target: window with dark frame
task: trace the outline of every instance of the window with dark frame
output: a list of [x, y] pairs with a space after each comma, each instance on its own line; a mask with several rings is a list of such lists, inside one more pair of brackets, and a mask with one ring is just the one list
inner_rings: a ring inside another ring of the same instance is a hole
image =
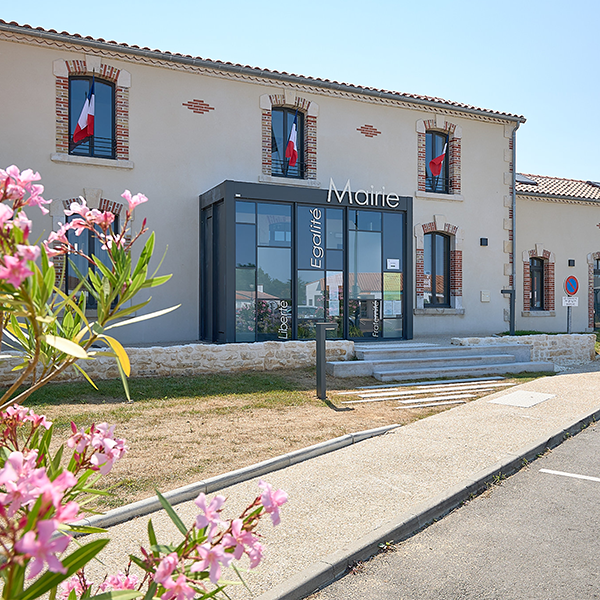
[[[305, 177], [304, 144], [304, 114], [294, 109], [282, 108], [273, 108], [271, 114], [272, 134], [271, 151], [272, 149], [271, 166], [271, 176], [297, 178], [301, 179]], [[297, 116], [297, 139], [296, 144], [298, 155], [295, 165], [290, 165], [290, 159], [286, 158], [286, 150], [290, 137], [294, 121]]]
[[544, 261], [540, 258], [530, 258], [530, 286], [531, 291], [530, 302], [530, 310], [544, 310]]
[[[450, 188], [449, 181], [449, 158], [448, 135], [440, 132], [428, 131], [426, 135], [426, 191], [440, 193], [449, 193]], [[440, 157], [443, 154], [445, 154], [439, 175], [434, 175], [431, 170], [430, 163], [433, 159]]]
[[[115, 88], [113, 83], [86, 76], [75, 76], [69, 78], [69, 154], [73, 155], [112, 159], [116, 158], [115, 111]], [[73, 137], [78, 121], [92, 85], [92, 81], [94, 81], [95, 108], [94, 113], [94, 135], [86, 138], [78, 144], [73, 144]]]
[[[88, 230], [84, 230], [78, 237], [73, 229], [67, 232], [68, 240], [74, 247], [88, 256], [96, 256], [105, 266], [110, 267], [108, 252], [101, 247], [101, 242]], [[65, 274], [65, 290], [67, 294], [71, 293], [80, 283], [80, 275], [87, 278], [89, 271], [96, 272], [99, 270], [84, 258], [76, 254], [67, 255]], [[95, 298], [92, 296], [82, 287], [81, 292], [86, 294], [86, 307], [94, 309], [97, 305]], [[119, 216], [116, 214], [112, 226], [113, 231], [119, 232]], [[66, 218], [69, 221], [74, 218], [81, 218], [77, 215]]]
[[427, 307], [450, 307], [450, 240], [449, 236], [439, 233], [433, 232], [424, 235], [424, 305]]

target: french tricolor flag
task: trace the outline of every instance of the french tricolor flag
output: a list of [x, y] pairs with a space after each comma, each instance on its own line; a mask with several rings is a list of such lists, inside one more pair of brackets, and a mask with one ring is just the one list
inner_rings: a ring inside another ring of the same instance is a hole
[[447, 143], [446, 143], [443, 150], [442, 154], [432, 159], [429, 163], [429, 167], [431, 172], [433, 176], [437, 177], [441, 174], [442, 164], [445, 158], [447, 147]]
[[298, 158], [297, 141], [297, 113], [296, 113], [290, 134], [286, 149], [285, 156], [289, 161], [289, 166], [294, 167], [296, 164]]
[[79, 117], [75, 131], [73, 135], [73, 143], [77, 144], [89, 137], [94, 135], [94, 123], [95, 101], [95, 90], [94, 92], [95, 81], [93, 80], [90, 90]]

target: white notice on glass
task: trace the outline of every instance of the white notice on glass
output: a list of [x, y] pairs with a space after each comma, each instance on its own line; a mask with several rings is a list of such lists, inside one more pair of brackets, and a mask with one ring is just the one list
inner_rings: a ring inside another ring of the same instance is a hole
[[400, 268], [400, 259], [389, 259], [388, 257], [387, 262], [387, 269], [390, 270], [399, 270]]
[[393, 312], [395, 316], [401, 316], [402, 314], [402, 301], [400, 300], [395, 300], [397, 301], [393, 301]]
[[392, 301], [388, 301], [384, 300], [384, 304], [383, 311], [384, 317], [390, 317], [394, 316], [393, 310], [393, 306], [394, 302]]

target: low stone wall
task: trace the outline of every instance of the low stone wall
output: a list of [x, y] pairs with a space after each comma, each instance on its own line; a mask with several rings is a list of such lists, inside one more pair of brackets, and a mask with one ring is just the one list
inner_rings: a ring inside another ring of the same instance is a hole
[[465, 346], [486, 345], [507, 344], [512, 343], [530, 345], [532, 349], [531, 360], [536, 362], [540, 361], [551, 362], [557, 365], [570, 365], [579, 364], [595, 360], [595, 348], [596, 336], [592, 334], [564, 334], [552, 335], [541, 334], [537, 335], [470, 338], [452, 338], [452, 344]]
[[[131, 364], [131, 377], [178, 376], [188, 376], [206, 373], [222, 373], [253, 370], [258, 371], [267, 371], [280, 368], [293, 368], [314, 365], [316, 360], [316, 345], [314, 341], [297, 341], [279, 342], [272, 341], [248, 344], [191, 344], [159, 347], [135, 348], [126, 348]], [[93, 380], [112, 379], [119, 377], [116, 361], [113, 357], [100, 357], [89, 361], [77, 361]], [[334, 340], [327, 342], [327, 360], [348, 360], [354, 358], [354, 345], [352, 341]], [[10, 372], [19, 361], [15, 359], [0, 360], [0, 385], [6, 385], [14, 380], [16, 374]], [[69, 381], [82, 380], [83, 376], [71, 369], [59, 376], [55, 381]]]

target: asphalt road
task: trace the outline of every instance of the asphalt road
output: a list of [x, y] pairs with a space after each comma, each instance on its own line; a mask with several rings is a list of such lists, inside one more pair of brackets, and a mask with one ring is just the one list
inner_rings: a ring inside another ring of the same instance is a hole
[[[540, 600], [600, 598], [600, 424], [587, 429], [532, 463], [527, 467], [408, 540], [358, 566], [350, 573], [310, 598], [316, 600], [478, 599], [506, 599]], [[599, 478], [595, 481], [542, 472], [541, 469]]]

